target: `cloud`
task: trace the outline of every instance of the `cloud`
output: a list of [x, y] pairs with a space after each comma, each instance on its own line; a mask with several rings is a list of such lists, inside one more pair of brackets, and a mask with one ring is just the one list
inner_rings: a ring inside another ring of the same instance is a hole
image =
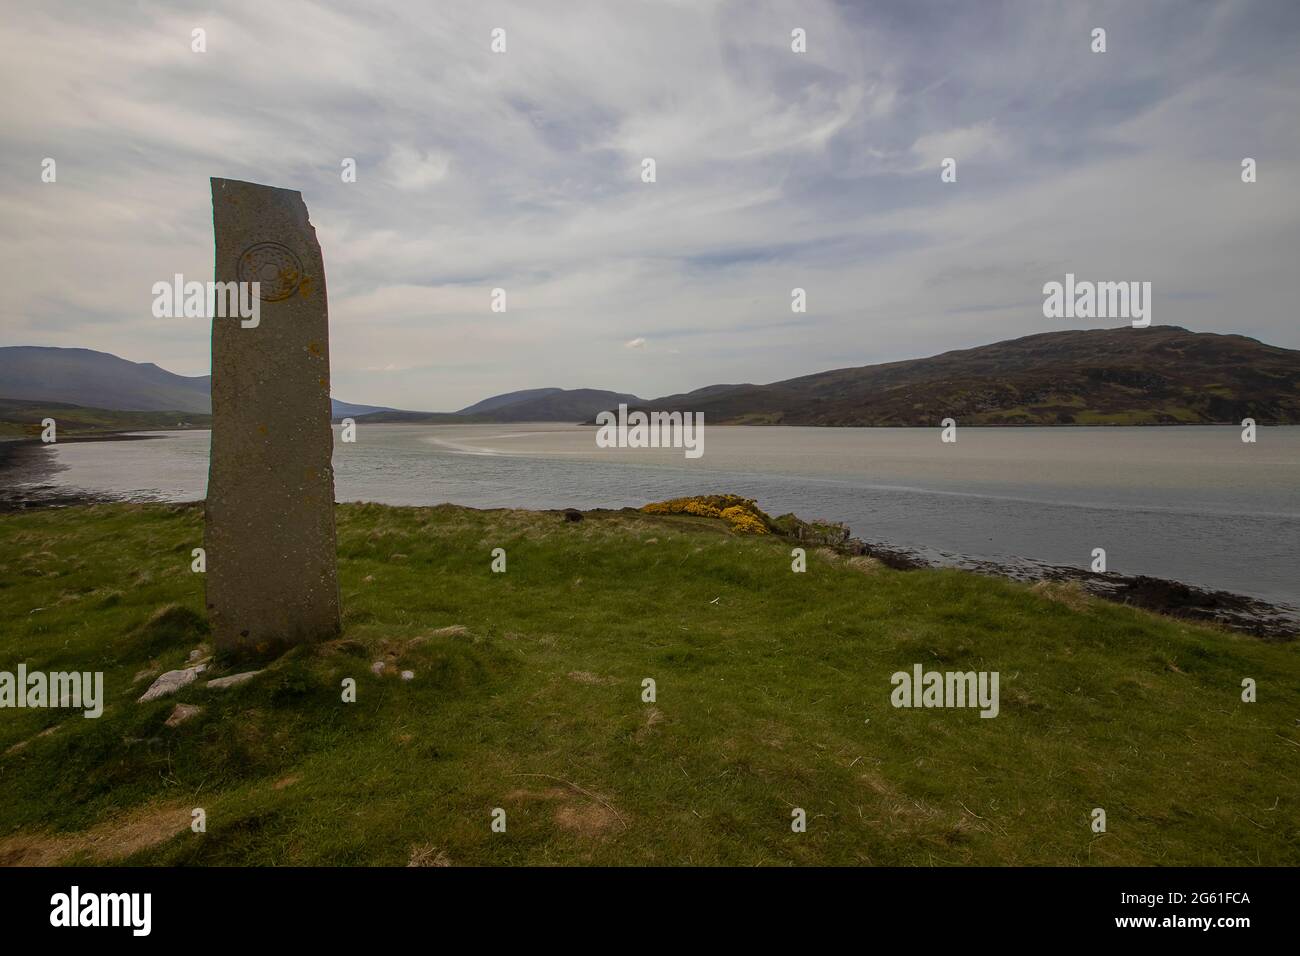
[[992, 120], [963, 128], [924, 134], [913, 143], [910, 151], [917, 159], [915, 170], [934, 170], [936, 175], [942, 161], [947, 158], [956, 158], [959, 170], [963, 163], [981, 160], [994, 160], [1007, 157], [1006, 143], [995, 132]]
[[447, 177], [451, 163], [450, 156], [437, 152], [424, 152], [405, 145], [394, 146], [387, 160], [386, 167], [389, 179], [399, 190], [414, 191], [422, 190], [441, 182]]
[[[432, 4], [382, 0], [359, 12], [340, 2], [231, 0], [217, 13], [199, 3], [86, 4], [60, 0], [11, 10], [0, 38], [0, 245], [8, 285], [0, 306], [0, 343], [94, 347], [191, 375], [207, 373], [210, 332], [205, 321], [152, 319], [150, 285], [175, 274], [211, 278], [210, 175], [301, 188], [322, 245], [329, 286], [334, 393], [344, 399], [409, 408], [452, 409], [516, 387], [602, 385], [652, 397], [724, 381], [770, 381], [833, 367], [918, 356], [1045, 330], [1039, 289], [1065, 272], [1153, 281], [1157, 320], [1300, 347], [1289, 285], [1300, 234], [1300, 131], [1292, 121], [1300, 87], [1300, 5], [1207, 3], [1191, 18], [1177, 0], [1089, 5], [842, 3], [808, 0]], [[1105, 20], [1110, 53], [1089, 53], [1090, 27]], [[1240, 183], [1241, 157], [1259, 160], [1259, 183]], [[490, 29], [508, 29], [509, 54], [490, 53]], [[790, 289], [807, 289], [809, 313], [791, 314]], [[39, 181], [42, 157], [57, 158], [58, 183]], [[208, 53], [190, 52], [192, 27], [208, 30]], [[958, 182], [941, 183], [938, 162], [957, 158]], [[793, 25], [807, 30], [808, 53], [789, 50]], [[657, 183], [639, 181], [642, 157], [657, 159]], [[509, 312], [491, 312], [490, 291], [508, 290]], [[342, 158], [357, 159], [357, 182], [341, 181]]]

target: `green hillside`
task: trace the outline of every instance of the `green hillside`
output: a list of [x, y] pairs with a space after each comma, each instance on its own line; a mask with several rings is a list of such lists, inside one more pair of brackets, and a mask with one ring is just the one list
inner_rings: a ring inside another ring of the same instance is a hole
[[[1156, 864], [1300, 865], [1300, 650], [1092, 600], [1064, 587], [1032, 587], [956, 571], [893, 571], [869, 560], [810, 549], [807, 573], [791, 573], [791, 542], [773, 534], [737, 534], [734, 519], [621, 512], [590, 513], [575, 523], [556, 513], [346, 505], [337, 509], [344, 638], [290, 653], [238, 688], [213, 690], [204, 681], [229, 672], [220, 663], [174, 697], [135, 703], [159, 672], [180, 667], [205, 640], [201, 576], [190, 572], [191, 551], [202, 539], [202, 506], [103, 505], [0, 516], [0, 669], [103, 670], [108, 704], [98, 720], [55, 710], [0, 710], [0, 862], [247, 864]], [[919, 663], [930, 669], [999, 672], [1000, 714], [987, 720], [971, 709], [894, 709], [890, 675]], [[203, 708], [177, 727], [166, 724], [178, 703]], [[1258, 682], [1258, 703], [1242, 703], [1242, 678]], [[507, 572], [489, 570], [495, 547], [507, 551]], [[1104, 835], [1089, 828], [1095, 807], [1108, 812]], [[791, 832], [793, 809], [806, 811], [807, 833]], [[206, 811], [206, 833], [191, 832], [193, 808]], [[506, 811], [506, 833], [491, 831], [493, 808]], [[340, 700], [344, 679], [356, 680], [356, 703]], [[642, 701], [644, 679], [656, 681], [656, 701]]]
[[949, 416], [963, 424], [1186, 424], [1237, 423], [1248, 416], [1263, 424], [1300, 424], [1300, 352], [1266, 345], [1244, 336], [1191, 332], [1173, 325], [1142, 329], [1124, 328], [1050, 332], [921, 359], [829, 371], [766, 385], [715, 387], [653, 401], [645, 407], [699, 411], [713, 424], [741, 424], [933, 426]]
[[41, 437], [43, 419], [54, 418], [56, 425], [56, 436], [61, 437], [120, 431], [145, 431], [184, 428], [206, 428], [210, 426], [211, 415], [181, 411], [124, 411], [84, 407], [66, 403], [18, 400], [0, 398], [0, 437]]

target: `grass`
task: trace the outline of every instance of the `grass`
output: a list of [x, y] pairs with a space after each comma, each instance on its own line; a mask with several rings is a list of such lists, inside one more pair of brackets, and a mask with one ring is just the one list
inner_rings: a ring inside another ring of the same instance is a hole
[[[0, 670], [103, 670], [108, 704], [99, 720], [60, 710], [0, 710], [0, 862], [179, 864], [1027, 864], [1294, 865], [1300, 862], [1300, 661], [1298, 650], [1094, 600], [1068, 589], [1032, 587], [957, 571], [899, 571], [810, 549], [806, 574], [791, 573], [790, 542], [774, 535], [735, 536], [720, 519], [605, 511], [568, 524], [556, 513], [346, 505], [337, 508], [344, 638], [290, 653], [240, 688], [207, 690], [203, 677], [171, 698], [136, 704], [152, 675], [181, 665], [206, 636], [201, 576], [190, 572], [190, 550], [201, 542], [200, 506], [101, 505], [0, 516]], [[975, 710], [892, 709], [890, 674], [913, 666], [1001, 673], [1001, 715], [982, 720]], [[172, 728], [165, 723], [177, 702], [203, 706], [200, 715]], [[378, 659], [416, 674], [410, 682], [370, 672]], [[1258, 703], [1241, 702], [1242, 677], [1258, 681]], [[491, 550], [507, 550], [507, 573], [491, 573]], [[792, 808], [807, 810], [807, 833], [791, 832]], [[1107, 810], [1107, 833], [1090, 830], [1092, 808]], [[341, 702], [343, 679], [356, 679], [357, 703]], [[491, 832], [492, 809], [506, 810], [507, 832]], [[206, 833], [189, 828], [194, 807], [206, 811]], [[656, 681], [656, 702], [642, 702], [643, 679]]]
[[57, 436], [84, 435], [118, 431], [171, 430], [183, 427], [207, 428], [212, 417], [207, 414], [177, 411], [124, 411], [93, 408], [64, 403], [18, 400], [0, 398], [0, 438], [39, 438], [43, 430], [42, 421], [49, 417], [56, 421]]

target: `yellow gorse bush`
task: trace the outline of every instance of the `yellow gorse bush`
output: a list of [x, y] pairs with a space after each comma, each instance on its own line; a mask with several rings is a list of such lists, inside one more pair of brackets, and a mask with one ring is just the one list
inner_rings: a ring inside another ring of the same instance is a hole
[[650, 503], [639, 509], [646, 514], [686, 514], [710, 518], [722, 518], [731, 525], [731, 530], [736, 533], [765, 534], [769, 532], [767, 516], [755, 506], [754, 501], [734, 495], [715, 495], [671, 499], [666, 501]]
[[731, 506], [721, 511], [721, 517], [730, 522], [735, 532], [744, 533], [763, 534], [767, 533], [767, 529], [762, 520], [752, 513], [739, 506]]

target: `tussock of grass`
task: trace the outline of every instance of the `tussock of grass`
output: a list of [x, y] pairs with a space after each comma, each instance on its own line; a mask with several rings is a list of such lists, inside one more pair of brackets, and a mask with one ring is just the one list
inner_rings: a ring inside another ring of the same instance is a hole
[[[789, 539], [733, 535], [718, 518], [597, 511], [572, 524], [556, 513], [346, 505], [337, 510], [344, 637], [285, 655], [248, 683], [221, 692], [204, 687], [221, 665], [172, 697], [141, 705], [138, 673], [180, 667], [206, 636], [201, 576], [189, 573], [189, 549], [202, 541], [201, 507], [113, 505], [0, 516], [0, 669], [104, 670], [107, 705], [98, 721], [60, 710], [0, 710], [0, 861], [69, 862], [442, 865], [592, 863], [725, 864], [1295, 864], [1300, 861], [1298, 650], [1045, 589], [949, 570], [901, 572], [810, 548], [806, 574], [791, 573]], [[989, 721], [972, 710], [899, 710], [889, 706], [890, 675], [917, 662], [929, 669], [998, 670], [1002, 714]], [[206, 809], [207, 833], [195, 834], [172, 818], [185, 807]], [[202, 704], [202, 713], [173, 728], [165, 723], [177, 703]], [[1240, 702], [1242, 677], [1258, 681], [1259, 703]], [[1109, 833], [1092, 834], [1089, 813], [1106, 807]], [[808, 833], [790, 832], [791, 808], [807, 810]], [[493, 547], [507, 549], [508, 573], [490, 572]], [[507, 834], [490, 831], [492, 808], [507, 811]], [[355, 678], [358, 702], [341, 702], [341, 683]], [[657, 700], [642, 702], [643, 679], [656, 681]]]

